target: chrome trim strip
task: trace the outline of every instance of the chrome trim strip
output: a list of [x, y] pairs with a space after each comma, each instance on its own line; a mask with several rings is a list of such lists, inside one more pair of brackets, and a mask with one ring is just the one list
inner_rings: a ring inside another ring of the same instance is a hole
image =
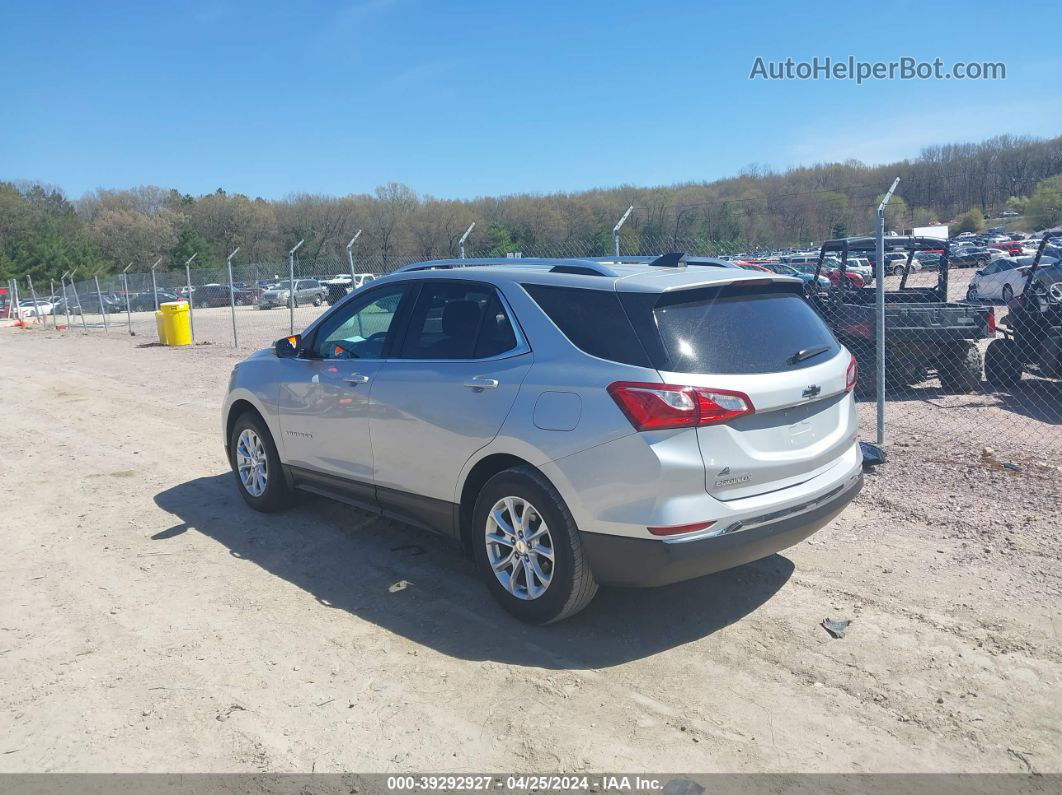
[[844, 483], [811, 500], [797, 505], [745, 520], [739, 520], [717, 529], [711, 529], [692, 535], [669, 539], [661, 539], [664, 544], [676, 544], [729, 535], [762, 526], [769, 523], [801, 514], [814, 509], [852, 488], [862, 474], [860, 469]]

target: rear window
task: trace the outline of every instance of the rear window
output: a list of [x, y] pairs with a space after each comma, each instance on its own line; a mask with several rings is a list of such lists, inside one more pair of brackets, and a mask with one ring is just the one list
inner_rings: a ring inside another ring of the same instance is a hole
[[616, 362], [644, 367], [651, 366], [647, 355], [632, 327], [616, 293], [612, 291], [527, 284], [522, 286], [573, 345], [592, 356]]
[[636, 324], [643, 333], [657, 335], [656, 355], [658, 369], [676, 372], [734, 374], [781, 372], [817, 365], [837, 354], [839, 345], [829, 329], [802, 296], [781, 285], [753, 288], [734, 285], [729, 287], [701, 289], [664, 294], [649, 307], [647, 300], [640, 301], [651, 316]]

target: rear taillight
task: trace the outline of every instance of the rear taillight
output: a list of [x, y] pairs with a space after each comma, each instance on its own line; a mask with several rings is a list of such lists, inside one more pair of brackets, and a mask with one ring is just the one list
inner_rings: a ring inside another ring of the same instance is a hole
[[678, 385], [628, 382], [615, 382], [606, 389], [637, 431], [687, 428], [725, 423], [754, 412], [754, 407], [748, 395], [736, 391]]
[[711, 527], [716, 522], [712, 521], [706, 521], [692, 524], [662, 527], [649, 527], [647, 528], [650, 533], [657, 536], [671, 536], [702, 531]]
[[996, 332], [996, 320], [994, 308], [990, 306], [988, 314], [987, 323], [988, 334], [993, 336]]
[[857, 384], [858, 376], [858, 366], [856, 358], [853, 355], [846, 371], [846, 391], [851, 392]]

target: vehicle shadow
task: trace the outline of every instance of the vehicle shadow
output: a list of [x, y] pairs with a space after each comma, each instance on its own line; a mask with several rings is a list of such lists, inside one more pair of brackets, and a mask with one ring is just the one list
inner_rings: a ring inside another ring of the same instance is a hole
[[312, 594], [324, 609], [343, 610], [454, 658], [558, 669], [604, 668], [647, 657], [707, 636], [751, 613], [775, 594], [791, 576], [794, 564], [779, 555], [700, 579], [656, 589], [602, 589], [588, 608], [571, 619], [548, 627], [531, 627], [514, 620], [497, 606], [475, 574], [471, 562], [444, 539], [322, 498], [303, 496], [295, 509], [267, 516], [253, 511], [241, 500], [230, 473], [185, 481], [154, 496], [156, 504], [179, 519], [179, 523], [151, 537], [162, 545], [181, 545], [188, 530], [195, 530], [225, 546], [233, 556], [248, 561]]

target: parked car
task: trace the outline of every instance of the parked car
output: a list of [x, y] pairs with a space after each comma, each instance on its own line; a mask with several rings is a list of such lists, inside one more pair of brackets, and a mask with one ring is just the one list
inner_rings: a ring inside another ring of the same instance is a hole
[[[296, 279], [295, 284], [294, 306], [311, 304], [319, 307], [327, 297], [327, 291], [318, 281], [310, 279]], [[257, 303], [259, 309], [268, 309], [280, 306], [288, 306], [292, 299], [289, 280], [283, 280], [272, 285], [263, 291]]]
[[1005, 252], [1006, 256], [1015, 257], [1027, 253], [1020, 242], [1008, 240], [997, 244], [996, 248], [1000, 249]]
[[1001, 213], [999, 217], [1006, 218], [1010, 218], [1019, 217], [1021, 214], [1015, 211], [1008, 210]]
[[149, 291], [133, 295], [129, 301], [129, 307], [130, 311], [153, 311], [156, 306], [156, 301], [155, 296], [157, 293], [157, 304], [160, 305], [164, 303], [187, 300], [173, 292], [159, 289], [155, 295]]
[[853, 390], [857, 366], [808, 303], [797, 279], [724, 267], [681, 267], [674, 254], [653, 265], [567, 260], [456, 260], [421, 263], [387, 276], [322, 314], [304, 331], [236, 364], [223, 407], [222, 426], [237, 488], [250, 507], [267, 512], [290, 504], [293, 489], [307, 490], [441, 532], [470, 553], [489, 590], [505, 609], [524, 621], [549, 624], [586, 607], [600, 585], [663, 585], [742, 564], [799, 542], [830, 521], [850, 502], [863, 484]]
[[125, 310], [119, 300], [107, 294], [102, 294], [102, 305], [100, 298], [95, 291], [88, 291], [84, 294], [79, 293], [76, 298], [71, 291], [65, 299], [61, 299], [53, 308], [54, 314], [79, 314], [86, 313], [91, 314], [114, 313]]
[[991, 261], [991, 254], [985, 249], [977, 250], [968, 248], [949, 254], [949, 264], [957, 268], [982, 268], [988, 265]]
[[43, 317], [53, 314], [54, 306], [51, 301], [40, 298], [35, 301], [32, 299], [21, 300], [19, 303], [20, 309], [20, 313], [23, 318], [34, 317]]
[[373, 273], [360, 273], [352, 275], [348, 274], [337, 274], [333, 277], [320, 283], [326, 288], [328, 304], [334, 304], [350, 292], [359, 288], [376, 278]]
[[[838, 287], [841, 280], [841, 273], [839, 269], [833, 269], [826, 271], [825, 275], [821, 274], [816, 275], [817, 269], [815, 264], [798, 264], [791, 266], [801, 273], [809, 275], [814, 279], [817, 279], [820, 284], [822, 279], [826, 279], [832, 287]], [[847, 286], [854, 288], [864, 287], [863, 278], [856, 273], [846, 271], [845, 275], [845, 279]]]
[[202, 308], [229, 306], [233, 303], [238, 306], [253, 304], [258, 296], [258, 292], [255, 288], [239, 287], [233, 285], [230, 296], [230, 286], [226, 284], [209, 284], [193, 288], [193, 307]]
[[971, 301], [990, 300], [1001, 300], [1005, 303], [1009, 303], [1015, 295], [1022, 291], [1029, 269], [1029, 265], [1021, 266], [1016, 258], [1004, 258], [996, 260], [977, 272], [969, 282], [966, 299]]
[[827, 277], [821, 276], [816, 280], [813, 267], [809, 272], [801, 271], [794, 267], [783, 263], [764, 263], [764, 267], [771, 271], [780, 275], [793, 276], [801, 279], [807, 285], [815, 283], [819, 289], [827, 289], [831, 286], [831, 282]]

